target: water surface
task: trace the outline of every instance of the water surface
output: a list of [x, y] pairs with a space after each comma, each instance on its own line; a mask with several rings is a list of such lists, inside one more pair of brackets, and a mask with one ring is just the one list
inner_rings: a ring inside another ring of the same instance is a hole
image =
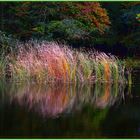
[[137, 71], [133, 72], [133, 85], [130, 87], [126, 85], [116, 83], [112, 84], [108, 83], [82, 84], [75, 85], [73, 84], [50, 84], [24, 83], [20, 83], [2, 82], [1, 80], [0, 87], [0, 137], [4, 138], [5, 137], [27, 138], [31, 137], [32, 138], [74, 138], [97, 138], [124, 137], [140, 137], [140, 96], [139, 92], [140, 88], [140, 82], [138, 77], [140, 73], [139, 69]]

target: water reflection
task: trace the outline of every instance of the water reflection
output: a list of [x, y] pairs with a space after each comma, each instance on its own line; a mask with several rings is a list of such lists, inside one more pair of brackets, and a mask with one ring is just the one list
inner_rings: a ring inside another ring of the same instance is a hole
[[55, 118], [60, 116], [61, 115], [66, 115], [70, 113], [81, 110], [84, 106], [89, 105], [94, 108], [100, 108], [102, 109], [106, 107], [114, 105], [115, 103], [119, 103], [123, 98], [124, 93], [125, 85], [115, 84], [106, 83], [102, 84], [101, 83], [97, 83], [93, 85], [77, 85], [64, 84], [66, 85], [59, 84], [49, 85], [51, 84], [45, 85], [41, 85], [33, 83], [33, 84], [29, 83], [23, 84], [19, 83], [21, 84], [13, 84], [8, 86], [5, 96], [10, 98], [8, 98], [11, 104], [14, 102], [15, 103], [22, 107], [26, 107], [27, 109], [35, 112], [39, 114], [43, 117], [51, 117]]

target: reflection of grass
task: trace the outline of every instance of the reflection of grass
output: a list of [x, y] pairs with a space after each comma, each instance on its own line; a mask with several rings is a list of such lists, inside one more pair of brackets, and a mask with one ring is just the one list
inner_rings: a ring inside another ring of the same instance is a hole
[[[30, 42], [25, 44], [20, 44], [18, 48], [20, 48], [17, 54], [18, 55], [9, 55], [8, 72], [6, 70], [6, 73], [10, 73], [11, 76], [13, 80], [23, 81], [26, 80], [34, 80], [38, 82], [54, 82], [58, 81], [63, 83], [82, 82], [92, 81], [109, 82], [127, 82], [125, 81], [124, 72], [124, 65], [120, 63], [120, 61], [115, 57], [111, 55], [106, 55], [105, 53], [93, 52], [88, 52], [72, 50], [72, 49], [65, 46], [59, 45], [56, 43], [41, 42], [41, 43]], [[1, 74], [0, 75], [5, 75], [5, 67], [3, 61], [0, 61], [0, 70]]]
[[[68, 136], [70, 132], [74, 134], [77, 129], [77, 136], [79, 136], [79, 125], [80, 127], [80, 133], [86, 137], [88, 135], [89, 137], [95, 135], [100, 136], [100, 130], [101, 125], [106, 118], [109, 108], [108, 106], [114, 105], [120, 98], [121, 101], [121, 96], [124, 89], [121, 90], [122, 86], [118, 85], [117, 89], [119, 89], [116, 96], [114, 96], [115, 92], [113, 87], [111, 83], [107, 83], [101, 84], [99, 81], [96, 86], [96, 90], [99, 91], [95, 98], [95, 88], [93, 84], [78, 85], [72, 84], [70, 87], [70, 84], [58, 84], [54, 83], [54, 85], [48, 84], [45, 85], [33, 83], [34, 84], [28, 83], [17, 83], [14, 85], [13, 84], [7, 88], [8, 83], [1, 83], [0, 87], [5, 88], [3, 89], [0, 88], [0, 94], [3, 90], [6, 93], [4, 99], [7, 106], [9, 98], [11, 104], [16, 106], [11, 108], [14, 113], [15, 120], [23, 119], [26, 116], [25, 120], [22, 128], [25, 128], [25, 124], [28, 125], [31, 121], [33, 126], [32, 131], [35, 132], [42, 128], [42, 125], [46, 126], [44, 130], [49, 134], [50, 130], [55, 134], [59, 132], [63, 133]], [[101, 98], [107, 94], [109, 95], [107, 100], [104, 100], [107, 103], [103, 106], [97, 106], [97, 100], [102, 102], [103, 98]], [[35, 119], [38, 113], [40, 117], [39, 120], [43, 120], [43, 123], [37, 123], [38, 119]], [[41, 117], [55, 117], [55, 119], [51, 119], [47, 118], [47, 120]], [[19, 124], [24, 121], [19, 121], [17, 129], [20, 129]], [[35, 126], [37, 124], [40, 126], [38, 130]], [[1, 112], [9, 115], [8, 111]], [[30, 115], [32, 116], [26, 115], [27, 112], [32, 114]], [[108, 89], [111, 87], [112, 91]], [[15, 115], [16, 111], [18, 113]], [[8, 98], [6, 95], [9, 95]], [[12, 121], [13, 123], [13, 118]]]
[[[82, 107], [86, 105], [90, 105], [94, 108], [104, 108], [112, 105], [119, 100], [122, 99], [124, 91], [124, 86], [120, 84], [116, 84], [106, 83], [103, 84], [97, 81], [95, 87], [91, 84], [83, 84], [79, 85], [71, 84], [58, 84], [54, 83], [53, 85], [51, 84], [44, 85], [40, 84], [31, 83], [23, 84], [25, 83], [17, 84], [12, 84], [11, 88], [5, 89], [5, 90], [1, 88], [6, 94], [7, 92], [8, 97], [10, 97], [11, 101], [15, 101], [19, 103], [19, 105], [24, 106], [37, 112], [44, 116], [50, 116], [55, 117], [60, 114], [62, 113], [71, 112], [78, 109], [78, 110], [83, 108]], [[1, 86], [4, 87], [4, 85]]]

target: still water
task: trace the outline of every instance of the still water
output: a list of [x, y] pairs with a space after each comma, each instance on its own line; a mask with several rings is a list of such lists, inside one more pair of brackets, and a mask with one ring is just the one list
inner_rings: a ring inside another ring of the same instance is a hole
[[44, 84], [44, 85], [33, 83], [22, 83], [0, 82], [0, 137], [3, 138], [30, 138], [93, 138], [128, 137], [140, 137], [140, 82], [139, 78], [140, 70], [134, 70], [133, 75], [133, 84], [130, 88], [126, 85], [116, 83], [114, 84], [105, 83], [103, 84], [98, 83], [92, 84], [81, 84], [77, 85], [69, 84], [61, 85], [63, 84]]

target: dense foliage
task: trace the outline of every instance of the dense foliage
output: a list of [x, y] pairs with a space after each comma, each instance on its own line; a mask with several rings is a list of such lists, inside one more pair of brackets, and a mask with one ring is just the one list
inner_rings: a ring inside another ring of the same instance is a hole
[[112, 23], [111, 27], [111, 31], [110, 33], [113, 39], [113, 43], [124, 48], [127, 48], [129, 55], [139, 55], [140, 51], [140, 37], [139, 39], [140, 33], [140, 24], [139, 20], [140, 6], [140, 2], [121, 2], [117, 3], [105, 3], [104, 6], [108, 11], [109, 15], [110, 18]]
[[[140, 38], [139, 40], [140, 32], [140, 2], [120, 2], [114, 3], [108, 2], [104, 3], [94, 2], [38, 2], [35, 3], [31, 2], [19, 2], [13, 3], [5, 2], [0, 4], [0, 14], [1, 18], [0, 27], [0, 44], [4, 50], [5, 48], [7, 53], [11, 48], [13, 49], [15, 41], [11, 41], [12, 43], [7, 44], [11, 39], [16, 38], [22, 41], [26, 41], [31, 39], [35, 39], [53, 41], [57, 41], [63, 43], [69, 44], [73, 46], [80, 47], [84, 46], [87, 47], [95, 47], [96, 49], [119, 54], [127, 53], [131, 56], [135, 55], [138, 56], [140, 51]], [[6, 48], [6, 46], [11, 46], [9, 47]], [[12, 35], [12, 37], [8, 35]], [[7, 41], [4, 40], [7, 39]]]

